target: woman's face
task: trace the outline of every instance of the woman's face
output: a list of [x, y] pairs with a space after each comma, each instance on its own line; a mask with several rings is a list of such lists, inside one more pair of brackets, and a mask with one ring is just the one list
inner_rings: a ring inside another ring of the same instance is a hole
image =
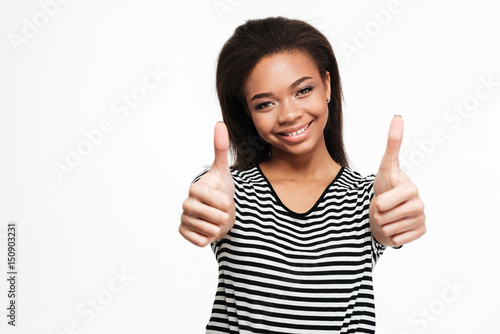
[[260, 136], [272, 145], [272, 152], [280, 151], [295, 155], [310, 153], [320, 145], [324, 145], [323, 131], [326, 125], [328, 116], [327, 98], [330, 99], [330, 79], [328, 71], [324, 82], [321, 78], [319, 71], [313, 62], [301, 52], [286, 52], [267, 56], [260, 60], [250, 74], [244, 88], [245, 97], [249, 111], [255, 126]]

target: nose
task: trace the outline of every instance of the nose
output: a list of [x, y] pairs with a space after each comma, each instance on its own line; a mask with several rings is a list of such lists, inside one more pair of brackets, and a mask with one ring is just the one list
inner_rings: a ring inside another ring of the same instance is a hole
[[295, 122], [302, 117], [303, 112], [302, 111], [300, 107], [295, 104], [291, 101], [287, 100], [284, 100], [280, 107], [280, 111], [278, 117], [278, 122], [282, 124], [294, 123]]

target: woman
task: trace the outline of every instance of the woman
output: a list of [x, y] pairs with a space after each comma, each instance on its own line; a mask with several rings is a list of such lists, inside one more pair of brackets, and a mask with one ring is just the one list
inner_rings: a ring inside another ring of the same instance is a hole
[[[364, 177], [349, 169], [342, 136], [341, 84], [336, 61], [330, 44], [322, 34], [305, 22], [278, 17], [248, 21], [238, 28], [221, 50], [217, 68], [217, 89], [224, 122], [216, 125], [214, 140], [215, 159], [211, 168], [195, 179], [184, 204], [179, 231], [188, 240], [198, 246], [211, 245], [219, 264], [219, 283], [206, 333], [375, 333], [375, 311], [372, 282], [372, 270], [378, 258], [387, 246], [398, 247], [416, 239], [425, 233], [423, 205], [416, 187], [398, 166], [398, 154], [403, 132], [402, 117], [395, 117], [391, 124], [387, 148], [377, 175]], [[226, 156], [230, 146], [235, 162], [231, 169]]]

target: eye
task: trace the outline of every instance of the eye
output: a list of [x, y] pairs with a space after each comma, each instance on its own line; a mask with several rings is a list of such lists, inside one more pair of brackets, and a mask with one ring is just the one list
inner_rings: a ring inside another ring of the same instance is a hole
[[259, 104], [254, 108], [261, 110], [265, 109], [273, 105], [273, 103], [269, 102], [266, 102]]
[[310, 87], [306, 87], [301, 89], [297, 92], [297, 96], [302, 95], [304, 95], [310, 92], [314, 88]]

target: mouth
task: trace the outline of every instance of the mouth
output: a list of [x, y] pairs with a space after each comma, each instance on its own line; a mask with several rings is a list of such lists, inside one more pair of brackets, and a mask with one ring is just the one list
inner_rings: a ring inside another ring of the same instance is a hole
[[283, 136], [290, 137], [296, 136], [302, 133], [308, 129], [312, 122], [312, 121], [310, 122], [301, 128], [294, 131], [288, 132], [280, 132], [279, 134]]

